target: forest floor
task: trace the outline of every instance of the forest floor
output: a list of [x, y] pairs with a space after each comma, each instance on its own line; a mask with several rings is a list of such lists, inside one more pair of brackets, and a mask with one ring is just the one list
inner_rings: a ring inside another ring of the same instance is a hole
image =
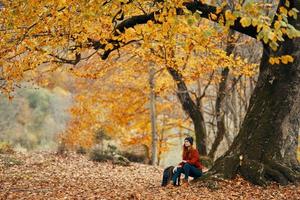
[[296, 199], [300, 199], [300, 186], [291, 185], [285, 186], [280, 186], [276, 184], [272, 184], [265, 188], [253, 185], [240, 178], [212, 183], [214, 187], [208, 187], [209, 185], [202, 181], [193, 183], [188, 187], [160, 187], [163, 168], [146, 165], [133, 163], [129, 166], [119, 166], [108, 163], [101, 163], [90, 161], [87, 156], [72, 154], [63, 157], [47, 152], [24, 154], [19, 153], [12, 155], [0, 155], [0, 199], [98, 199], [102, 200], [111, 199], [117, 200], [134, 199], [178, 199], [182, 200], [187, 199], [191, 200], [198, 199], [266, 199], [287, 199], [291, 200]]

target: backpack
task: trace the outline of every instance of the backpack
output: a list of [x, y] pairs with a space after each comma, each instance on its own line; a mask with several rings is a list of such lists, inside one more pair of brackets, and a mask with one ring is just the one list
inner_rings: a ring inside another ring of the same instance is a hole
[[[170, 166], [166, 168], [165, 168], [163, 172], [163, 174], [161, 186], [167, 186], [172, 179], [172, 178], [174, 174], [173, 172], [174, 166]], [[177, 184], [176, 183], [173, 185], [179, 185], [180, 176], [179, 178], [178, 176], [177, 182], [176, 180]]]

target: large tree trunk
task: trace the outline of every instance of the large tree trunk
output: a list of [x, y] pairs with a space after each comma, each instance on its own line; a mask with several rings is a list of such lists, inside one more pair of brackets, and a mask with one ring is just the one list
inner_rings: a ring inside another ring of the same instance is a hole
[[194, 127], [195, 132], [196, 146], [198, 150], [201, 155], [207, 155], [206, 146], [206, 130], [205, 125], [204, 118], [202, 113], [196, 104], [190, 96], [186, 85], [180, 72], [179, 72], [175, 69], [171, 67], [167, 67], [167, 69], [170, 74], [174, 80], [176, 82], [178, 91], [177, 90], [177, 95], [181, 103], [184, 110], [189, 116], [192, 119]]
[[[300, 176], [300, 168], [297, 156], [298, 137], [300, 121], [300, 38], [292, 39], [285, 38], [285, 41], [277, 52], [273, 52], [268, 46], [264, 46], [264, 50], [260, 66], [260, 73], [257, 84], [250, 99], [250, 104], [241, 129], [238, 135], [229, 149], [226, 154], [217, 160], [212, 170], [213, 173], [220, 173], [229, 178], [233, 177], [237, 172], [247, 179], [256, 184], [263, 185], [269, 180], [274, 180], [282, 184], [296, 181]], [[269, 60], [270, 56], [279, 56], [288, 54], [294, 57], [294, 63], [270, 65]], [[300, 30], [300, 15], [297, 20], [290, 20], [289, 22]], [[291, 6], [300, 9], [300, 2], [291, 1]]]

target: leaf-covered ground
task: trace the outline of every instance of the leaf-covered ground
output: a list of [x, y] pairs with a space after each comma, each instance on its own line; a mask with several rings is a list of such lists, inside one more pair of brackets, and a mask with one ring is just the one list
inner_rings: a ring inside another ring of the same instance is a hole
[[[264, 199], [300, 199], [300, 186], [289, 185], [284, 187], [273, 184], [265, 188], [254, 186], [245, 181], [240, 178], [230, 181], [223, 181], [212, 183], [199, 182], [191, 184], [188, 188], [182, 187], [170, 187], [164, 188], [160, 187], [162, 172], [162, 168], [138, 164], [135, 163], [128, 167], [113, 165], [109, 163], [100, 163], [89, 161], [87, 157], [81, 155], [71, 154], [65, 157], [58, 156], [52, 153], [45, 152], [41, 153], [21, 154], [14, 155], [15, 160], [4, 156], [0, 156], [0, 199], [104, 199], [169, 199], [192, 199]], [[21, 163], [15, 161], [22, 160]]]

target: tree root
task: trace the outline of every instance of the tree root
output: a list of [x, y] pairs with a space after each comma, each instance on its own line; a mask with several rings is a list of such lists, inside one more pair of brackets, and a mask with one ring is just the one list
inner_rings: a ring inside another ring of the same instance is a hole
[[264, 164], [254, 160], [244, 160], [242, 164], [239, 169], [239, 173], [247, 180], [253, 183], [254, 184], [262, 186], [266, 186], [267, 185], [267, 181], [265, 175], [265, 168]]
[[283, 164], [283, 163], [271, 161], [270, 163], [269, 161], [269, 166], [276, 170], [277, 170], [285, 176], [288, 180], [289, 181], [293, 183], [297, 181], [298, 179], [299, 181], [299, 174], [298, 172], [293, 170], [293, 168], [290, 168]]
[[243, 162], [243, 164], [240, 168], [240, 172], [243, 177], [255, 184], [257, 184], [263, 186], [267, 185], [269, 181], [275, 181], [282, 185], [287, 185], [289, 182], [294, 183], [298, 181], [299, 179], [299, 174], [280, 162], [274, 161], [261, 162], [254, 160], [248, 160]]
[[224, 157], [215, 164], [209, 174], [222, 174], [224, 178], [230, 179], [235, 177], [238, 173], [247, 180], [257, 185], [264, 186], [268, 185], [272, 181], [277, 182], [282, 185], [286, 185], [289, 183], [295, 183], [300, 181], [300, 173], [292, 167], [287, 166], [283, 162], [279, 161], [262, 161], [245, 159], [241, 164], [237, 156], [228, 156]]

